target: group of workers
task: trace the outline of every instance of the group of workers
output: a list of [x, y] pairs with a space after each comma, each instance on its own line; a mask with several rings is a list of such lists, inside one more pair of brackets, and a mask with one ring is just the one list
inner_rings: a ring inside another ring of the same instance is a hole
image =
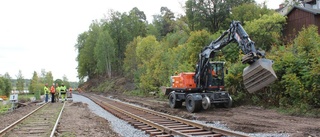
[[[48, 102], [49, 98], [49, 93], [51, 93], [51, 101], [52, 103], [60, 101], [59, 100], [60, 97], [62, 101], [62, 102], [66, 101], [67, 95], [66, 97], [67, 91], [67, 87], [62, 83], [59, 87], [59, 85], [57, 82], [55, 86], [54, 83], [52, 85], [49, 91], [48, 83], [46, 83], [44, 87], [45, 101], [46, 102]], [[72, 88], [70, 86], [69, 90], [71, 96], [72, 93]]]

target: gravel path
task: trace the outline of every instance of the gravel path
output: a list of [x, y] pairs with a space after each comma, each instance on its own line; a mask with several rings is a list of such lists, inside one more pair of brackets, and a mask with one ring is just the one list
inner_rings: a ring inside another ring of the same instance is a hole
[[143, 132], [137, 129], [136, 129], [130, 125], [125, 121], [122, 120], [118, 118], [106, 111], [102, 108], [93, 102], [89, 99], [80, 95], [73, 94], [73, 102], [80, 102], [87, 103], [90, 110], [94, 113], [104, 118], [109, 121], [114, 131], [118, 133], [120, 135], [126, 137], [130, 136], [131, 137], [149, 137], [149, 135], [147, 135]]

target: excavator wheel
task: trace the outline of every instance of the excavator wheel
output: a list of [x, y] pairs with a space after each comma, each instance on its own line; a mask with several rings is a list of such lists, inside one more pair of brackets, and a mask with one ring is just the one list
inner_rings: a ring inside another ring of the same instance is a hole
[[247, 89], [249, 93], [253, 93], [267, 86], [273, 82], [277, 79], [277, 77], [272, 67], [273, 61], [268, 59], [266, 59], [262, 58], [264, 59], [259, 59], [253, 63], [249, 66], [246, 67], [243, 71], [243, 79], [245, 88]]
[[209, 109], [210, 107], [211, 109], [211, 102], [209, 97], [207, 96], [206, 96], [202, 98], [202, 108], [205, 110]]
[[192, 95], [188, 95], [185, 103], [187, 110], [191, 113], [199, 112], [202, 108], [202, 100], [198, 100], [194, 99], [194, 97]]
[[229, 94], [228, 96], [229, 98], [227, 102], [223, 103], [223, 107], [227, 108], [231, 108], [232, 104], [232, 98]]
[[172, 108], [180, 108], [182, 105], [182, 101], [177, 101], [176, 95], [173, 91], [169, 96], [169, 106]]

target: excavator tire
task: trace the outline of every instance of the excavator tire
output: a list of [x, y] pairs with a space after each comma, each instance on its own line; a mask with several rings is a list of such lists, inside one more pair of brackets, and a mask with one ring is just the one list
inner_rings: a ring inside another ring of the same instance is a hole
[[277, 77], [272, 67], [273, 61], [268, 59], [259, 59], [253, 63], [249, 66], [246, 67], [243, 71], [243, 79], [245, 88], [247, 89], [249, 93], [253, 93], [267, 86], [273, 82], [277, 79]]
[[195, 100], [192, 95], [188, 95], [185, 103], [186, 107], [188, 111], [188, 112], [192, 113], [199, 112], [202, 108], [202, 100]]
[[175, 93], [173, 91], [169, 96], [169, 106], [172, 108], [180, 108], [182, 105], [182, 101], [177, 101], [177, 98]]

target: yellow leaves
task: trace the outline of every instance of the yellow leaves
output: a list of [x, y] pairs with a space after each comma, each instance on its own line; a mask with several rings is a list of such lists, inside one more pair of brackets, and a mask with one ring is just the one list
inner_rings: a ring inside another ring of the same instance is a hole
[[144, 63], [149, 62], [152, 57], [154, 53], [155, 53], [157, 48], [159, 48], [160, 44], [159, 43], [154, 36], [148, 36], [144, 38], [139, 42], [138, 42], [136, 50], [136, 54], [139, 59]]

